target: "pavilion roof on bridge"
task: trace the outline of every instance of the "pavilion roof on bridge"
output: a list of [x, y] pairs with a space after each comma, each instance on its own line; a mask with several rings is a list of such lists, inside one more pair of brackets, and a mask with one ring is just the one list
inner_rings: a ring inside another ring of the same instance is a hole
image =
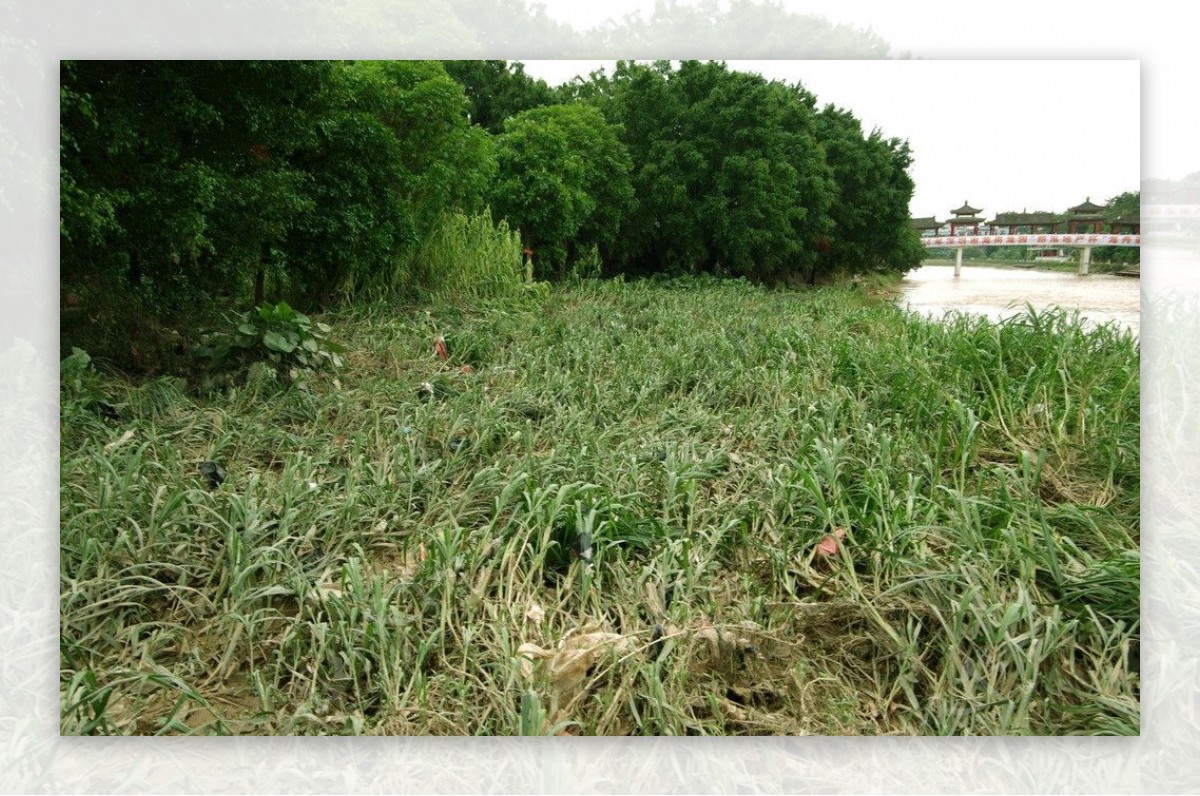
[[996, 225], [1015, 226], [1027, 225], [1031, 226], [1040, 225], [1050, 225], [1060, 223], [1065, 220], [1063, 216], [1054, 213], [1042, 211], [1036, 211], [1031, 213], [1023, 212], [1014, 212], [998, 213], [991, 223]]
[[1104, 210], [1104, 206], [1098, 205], [1090, 201], [1090, 196], [1085, 201], [1085, 202], [1073, 207], [1069, 208], [1068, 212], [1075, 216], [1093, 216]]
[[981, 208], [975, 208], [970, 206], [965, 200], [963, 206], [957, 209], [952, 210], [951, 213], [957, 216], [974, 216], [983, 211]]
[[943, 222], [936, 221], [936, 217], [913, 217], [911, 221], [913, 228], [920, 230], [929, 229], [937, 229], [941, 227]]

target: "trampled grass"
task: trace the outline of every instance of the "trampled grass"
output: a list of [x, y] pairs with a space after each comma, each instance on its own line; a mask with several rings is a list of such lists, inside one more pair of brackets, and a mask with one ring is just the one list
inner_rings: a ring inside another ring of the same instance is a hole
[[[63, 377], [61, 532], [62, 733], [423, 734], [1129, 734], [1139, 730], [1139, 353], [1136, 339], [1113, 328], [1090, 329], [1063, 312], [1031, 313], [1000, 323], [965, 316], [934, 325], [843, 288], [777, 293], [739, 283], [591, 283], [555, 291], [545, 300], [417, 310], [379, 306], [325, 319], [350, 352], [340, 374], [286, 389], [264, 371], [221, 395], [199, 396], [169, 378], [134, 384], [92, 370]], [[197, 470], [202, 461], [220, 462], [229, 477], [212, 490]], [[445, 335], [451, 360], [434, 357], [432, 340]]]

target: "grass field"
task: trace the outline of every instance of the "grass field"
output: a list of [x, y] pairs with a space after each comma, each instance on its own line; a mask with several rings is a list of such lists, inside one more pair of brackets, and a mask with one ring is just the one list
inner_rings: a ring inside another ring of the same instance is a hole
[[[932, 325], [846, 287], [772, 293], [743, 283], [586, 283], [523, 302], [419, 309], [377, 306], [323, 319], [350, 351], [339, 373], [289, 389], [259, 369], [243, 384], [207, 396], [169, 377], [133, 384], [101, 368], [64, 368], [61, 409], [61, 732], [65, 734], [1136, 734], [1139, 730], [1139, 356], [1137, 340], [1116, 328], [1088, 329], [1065, 313], [1030, 313], [999, 324], [966, 316]], [[214, 489], [198, 471], [208, 460], [229, 473]], [[431, 344], [442, 334], [451, 359], [438, 359]]]

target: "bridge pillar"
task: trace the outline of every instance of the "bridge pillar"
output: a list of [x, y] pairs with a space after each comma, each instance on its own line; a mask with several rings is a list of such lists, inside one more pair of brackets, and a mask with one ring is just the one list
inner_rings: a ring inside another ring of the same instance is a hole
[[954, 276], [958, 277], [960, 276], [963, 260], [964, 247], [958, 247], [956, 250], [955, 265]]
[[1079, 266], [1077, 273], [1080, 275], [1088, 275], [1089, 271], [1091, 251], [1091, 246], [1086, 246], [1082, 248]]

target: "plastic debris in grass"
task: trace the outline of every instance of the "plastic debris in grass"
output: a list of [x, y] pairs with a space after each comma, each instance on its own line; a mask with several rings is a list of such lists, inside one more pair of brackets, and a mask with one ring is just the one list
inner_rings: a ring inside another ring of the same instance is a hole
[[103, 449], [106, 454], [125, 444], [134, 437], [134, 433], [132, 430], [128, 430], [123, 433], [121, 437], [106, 444]]
[[599, 563], [607, 550], [619, 548], [631, 553], [643, 553], [651, 549], [669, 534], [661, 520], [652, 516], [646, 516], [637, 496], [630, 496], [631, 502], [627, 504], [605, 494], [592, 485], [580, 485], [576, 493], [585, 499], [576, 500], [574, 506], [564, 506], [555, 517], [549, 540], [550, 546], [544, 556], [544, 573], [548, 580], [554, 580], [566, 574], [574, 561], [579, 561], [588, 570]]
[[207, 484], [210, 489], [215, 489], [220, 486], [227, 476], [226, 470], [220, 464], [210, 461], [205, 461], [199, 465], [199, 472], [204, 478]]
[[[617, 662], [619, 657], [644, 649], [651, 660], [658, 660], [666, 652], [668, 639], [685, 639], [685, 665], [697, 672], [718, 671], [734, 675], [743, 670], [748, 659], [760, 656], [757, 641], [762, 629], [755, 622], [747, 621], [726, 625], [714, 625], [706, 619], [685, 630], [670, 624], [655, 624], [648, 640], [641, 634], [625, 635], [607, 631], [597, 623], [589, 622], [564, 634], [555, 649], [548, 649], [531, 642], [522, 643], [517, 651], [520, 672], [526, 683], [534, 683], [537, 662], [543, 661], [550, 688], [550, 719], [552, 723], [561, 721], [567, 716], [572, 704], [586, 687], [588, 679], [596, 675], [599, 665], [607, 661]], [[536, 606], [531, 606], [526, 616], [530, 618]]]
[[820, 542], [815, 546], [815, 554], [818, 559], [825, 560], [829, 560], [839, 555], [846, 537], [846, 532], [844, 528], [839, 527], [835, 527], [831, 533], [824, 536]]
[[417, 397], [423, 401], [450, 398], [460, 394], [460, 390], [451, 385], [445, 378], [436, 378], [432, 381], [426, 381], [421, 383], [417, 390]]
[[700, 669], [718, 670], [734, 673], [742, 669], [748, 659], [758, 655], [758, 649], [754, 639], [761, 631], [757, 623], [748, 620], [730, 625], [715, 625], [705, 619], [691, 633], [692, 644], [689, 649], [689, 655]]
[[104, 420], [115, 421], [119, 421], [119, 414], [116, 408], [112, 405], [103, 401], [96, 401], [89, 405], [89, 409]]
[[580, 531], [576, 539], [573, 551], [586, 566], [590, 567], [593, 563], [593, 556], [592, 539], [591, 534], [586, 531]]
[[443, 361], [448, 360], [449, 356], [448, 350], [444, 336], [439, 335], [435, 338], [433, 347], [436, 355]]
[[328, 598], [344, 599], [345, 594], [342, 588], [332, 583], [322, 583], [314, 586], [305, 596], [312, 602], [319, 604]]
[[559, 642], [557, 649], [549, 650], [530, 642], [523, 643], [517, 650], [521, 674], [530, 683], [534, 676], [534, 662], [540, 660], [545, 661], [551, 690], [551, 720], [557, 721], [583, 689], [595, 666], [613, 656], [628, 653], [635, 649], [636, 637], [605, 631], [597, 623], [587, 623], [581, 627], [567, 631]]

